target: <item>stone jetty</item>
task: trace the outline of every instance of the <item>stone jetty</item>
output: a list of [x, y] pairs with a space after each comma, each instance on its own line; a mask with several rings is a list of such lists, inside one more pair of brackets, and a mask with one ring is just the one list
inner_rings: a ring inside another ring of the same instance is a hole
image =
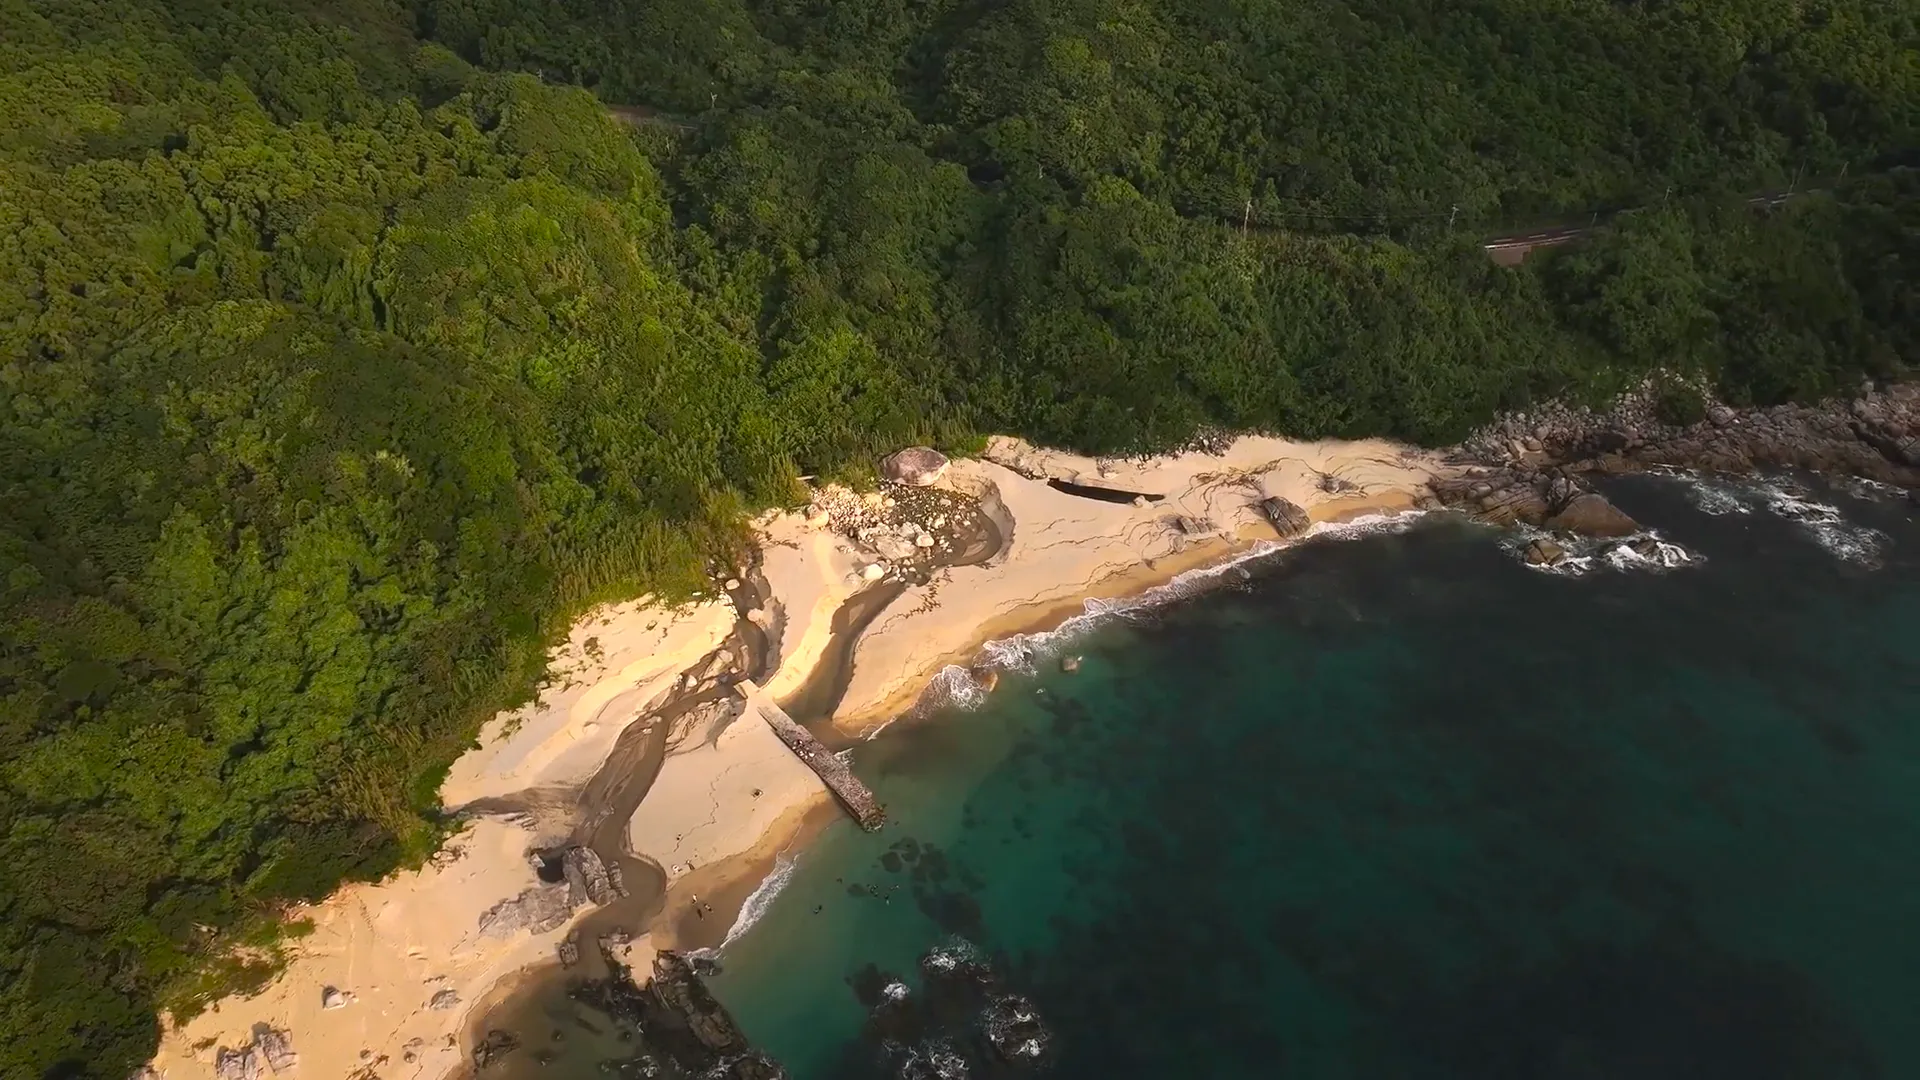
[[749, 712], [757, 712], [786, 746], [817, 774], [851, 816], [867, 831], [877, 831], [884, 822], [884, 812], [871, 792], [851, 771], [845, 762], [830, 751], [750, 680], [741, 680], [737, 685]]

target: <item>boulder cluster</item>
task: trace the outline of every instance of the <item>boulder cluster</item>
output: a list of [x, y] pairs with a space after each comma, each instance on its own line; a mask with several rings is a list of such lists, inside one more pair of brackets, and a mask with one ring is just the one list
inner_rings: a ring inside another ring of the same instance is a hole
[[1702, 420], [1679, 426], [1662, 420], [1652, 386], [1626, 395], [1604, 413], [1562, 405], [1508, 416], [1461, 444], [1462, 456], [1481, 463], [1562, 464], [1579, 473], [1620, 473], [1662, 466], [1734, 473], [1771, 469], [1793, 469], [1858, 476], [1911, 489], [1920, 486], [1920, 383], [1878, 389], [1866, 386], [1854, 399], [1742, 409], [1709, 401]]
[[294, 1069], [299, 1062], [287, 1032], [262, 1023], [252, 1029], [253, 1039], [249, 1044], [236, 1048], [219, 1047], [215, 1055], [215, 1073], [219, 1080], [261, 1080], [264, 1068], [276, 1075]]
[[807, 513], [809, 520], [845, 536], [866, 559], [861, 569], [862, 579], [872, 582], [888, 577], [921, 582], [935, 569], [951, 562], [980, 527], [980, 512], [976, 500], [952, 490], [888, 482], [875, 491], [862, 494], [835, 485], [815, 492]]
[[1651, 383], [1600, 412], [1560, 404], [1507, 416], [1463, 443], [1454, 456], [1462, 469], [1430, 484], [1437, 502], [1495, 524], [1533, 526], [1561, 533], [1563, 538], [1535, 537], [1524, 550], [1529, 563], [1552, 565], [1566, 556], [1565, 536], [1620, 538], [1641, 533], [1640, 526], [1587, 484], [1585, 477], [1665, 468], [1744, 473], [1768, 469], [1792, 469], [1862, 477], [1910, 489], [1920, 488], [1920, 385], [1898, 385], [1882, 390], [1867, 386], [1852, 400], [1743, 409], [1706, 401], [1699, 421], [1678, 425], [1662, 419], [1657, 390]]

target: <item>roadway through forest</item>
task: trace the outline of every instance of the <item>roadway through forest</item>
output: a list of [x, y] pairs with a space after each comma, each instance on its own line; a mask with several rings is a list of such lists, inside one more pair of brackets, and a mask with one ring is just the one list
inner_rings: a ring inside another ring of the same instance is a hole
[[[1605, 214], [1595, 214], [1587, 226], [1551, 226], [1492, 238], [1483, 243], [1483, 248], [1496, 263], [1503, 266], [1517, 266], [1536, 248], [1563, 245], [1609, 225], [1621, 215], [1644, 207], [1637, 207]], [[1750, 207], [1767, 208], [1780, 205], [1793, 198], [1812, 193], [1804, 190], [1766, 193], [1749, 197], [1746, 201]]]

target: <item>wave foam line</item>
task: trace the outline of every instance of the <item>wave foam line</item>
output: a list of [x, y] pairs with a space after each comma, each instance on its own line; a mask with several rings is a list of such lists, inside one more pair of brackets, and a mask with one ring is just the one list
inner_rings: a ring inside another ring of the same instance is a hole
[[794, 876], [798, 863], [796, 858], [784, 854], [777, 857], [773, 868], [768, 875], [745, 900], [737, 917], [720, 944], [713, 952], [722, 951], [752, 928], [771, 907], [774, 901]]
[[[1318, 522], [1290, 542], [1259, 540], [1247, 550], [1216, 563], [1184, 572], [1135, 596], [1109, 599], [1087, 598], [1081, 613], [1068, 618], [1052, 630], [1019, 634], [983, 643], [972, 666], [948, 665], [934, 675], [912, 712], [951, 707], [969, 710], [979, 706], [988, 694], [972, 672], [982, 668], [1029, 675], [1038, 670], [1039, 662], [1057, 656], [1065, 646], [1108, 620], [1136, 617], [1219, 586], [1223, 580], [1249, 581], [1246, 564], [1271, 557], [1313, 539], [1349, 540], [1378, 534], [1403, 532], [1428, 513], [1419, 509], [1387, 514], [1372, 514], [1341, 522]], [[883, 727], [868, 734], [869, 740], [880, 733]]]

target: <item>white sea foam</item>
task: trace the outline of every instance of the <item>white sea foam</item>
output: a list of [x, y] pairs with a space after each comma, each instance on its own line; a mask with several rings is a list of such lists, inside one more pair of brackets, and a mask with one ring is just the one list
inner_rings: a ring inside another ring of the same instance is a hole
[[889, 1001], [896, 1002], [903, 1000], [909, 995], [909, 989], [904, 982], [894, 980], [886, 984], [882, 991], [883, 996]]
[[[1663, 572], [1695, 565], [1705, 561], [1704, 557], [1662, 537], [1658, 532], [1649, 530], [1620, 539], [1600, 539], [1567, 537], [1541, 529], [1523, 527], [1511, 531], [1501, 545], [1517, 559], [1538, 572], [1575, 577], [1602, 570]], [[1561, 560], [1551, 565], [1526, 562], [1526, 551], [1535, 539], [1550, 539], [1566, 552]]]
[[746, 899], [738, 915], [716, 951], [722, 950], [746, 933], [766, 914], [779, 894], [791, 880], [797, 867], [797, 859], [787, 855], [777, 856], [773, 869]]
[[1843, 560], [1871, 567], [1879, 565], [1879, 551], [1888, 538], [1880, 530], [1848, 523], [1837, 507], [1816, 501], [1806, 494], [1782, 484], [1764, 484], [1759, 489], [1769, 511], [1796, 524], [1831, 554]]
[[[1068, 645], [1108, 620], [1137, 618], [1176, 601], [1229, 584], [1248, 581], [1252, 577], [1247, 566], [1293, 548], [1306, 539], [1348, 539], [1405, 531], [1428, 512], [1412, 510], [1391, 514], [1368, 515], [1341, 522], [1317, 522], [1291, 542], [1258, 541], [1247, 550], [1221, 562], [1183, 572], [1167, 582], [1130, 597], [1110, 599], [1090, 598], [1083, 602], [1083, 610], [1049, 631], [1018, 634], [984, 643], [972, 668], [949, 664], [931, 679], [916, 708], [920, 710], [947, 708], [973, 709], [985, 701], [986, 691], [973, 672], [984, 669], [1021, 674], [1034, 674], [1044, 662], [1061, 654]], [[880, 732], [877, 728], [866, 737], [870, 739]]]

